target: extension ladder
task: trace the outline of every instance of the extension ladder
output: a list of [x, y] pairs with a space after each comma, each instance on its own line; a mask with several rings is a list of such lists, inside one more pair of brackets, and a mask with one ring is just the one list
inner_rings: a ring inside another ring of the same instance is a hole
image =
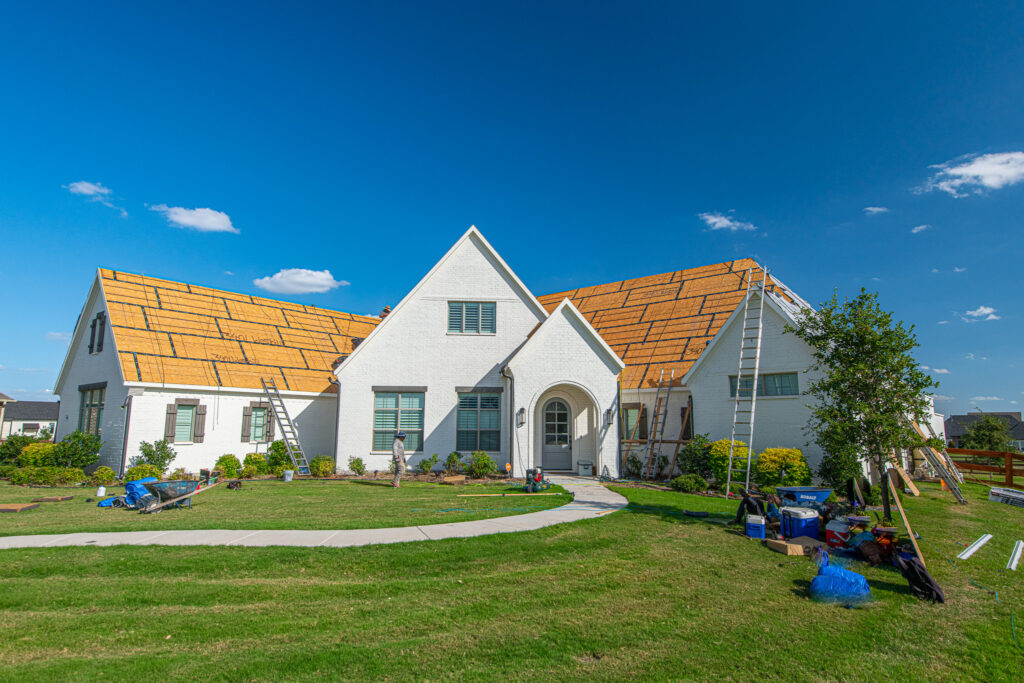
[[286, 407], [273, 378], [268, 379], [261, 377], [261, 381], [270, 406], [273, 417], [277, 422], [281, 431], [281, 436], [298, 476], [310, 476], [310, 467], [302, 450], [297, 431], [289, 415]]
[[[661, 442], [663, 438], [669, 400], [674, 379], [674, 369], [671, 371], [667, 386], [664, 382], [664, 368], [660, 372], [654, 412], [647, 447], [646, 457], [640, 474], [642, 479], [654, 479], [658, 472], [657, 459]], [[665, 395], [661, 395], [664, 387]]]
[[[745, 488], [749, 488], [753, 445], [756, 403], [758, 387], [760, 351], [763, 327], [763, 313], [767, 270], [762, 268], [762, 279], [759, 286], [752, 282], [753, 272], [753, 267], [747, 271], [747, 282], [741, 318], [741, 340], [735, 391], [732, 430], [729, 453], [726, 496], [730, 496], [730, 487], [735, 475], [743, 475]], [[739, 436], [749, 445], [745, 467], [736, 468], [735, 442]], [[745, 395], [745, 386], [748, 381], [750, 386], [749, 394]]]

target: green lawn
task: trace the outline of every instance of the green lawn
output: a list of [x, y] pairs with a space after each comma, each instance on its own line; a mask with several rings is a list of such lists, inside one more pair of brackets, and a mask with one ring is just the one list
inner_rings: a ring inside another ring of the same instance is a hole
[[[922, 499], [906, 498], [908, 513], [923, 536], [929, 565], [948, 596], [947, 605], [924, 604], [911, 596], [902, 577], [893, 570], [856, 565], [871, 582], [875, 602], [854, 610], [810, 602], [806, 590], [816, 571], [809, 559], [781, 556], [721, 525], [680, 516], [681, 509], [733, 510], [725, 501], [652, 490], [620, 489], [636, 507], [600, 518], [521, 534], [347, 549], [143, 547], [0, 550], [0, 680], [25, 681], [73, 678], [258, 680], [341, 679], [439, 680], [700, 679], [747, 681], [1019, 680], [1024, 653], [1010, 638], [1009, 608], [1024, 621], [1024, 573], [1003, 572], [1013, 541], [1024, 535], [1024, 510], [984, 501], [985, 487], [967, 486], [970, 506], [957, 506], [950, 495], [925, 484]], [[996, 537], [958, 569], [947, 561], [984, 531]], [[970, 578], [999, 592], [1000, 601], [970, 583]]]
[[[572, 496], [532, 496], [515, 499], [508, 497], [458, 497], [458, 494], [514, 492], [506, 484], [472, 484], [456, 486], [406, 481], [397, 491], [391, 487], [390, 480], [276, 481], [278, 480], [244, 481], [241, 490], [233, 491], [219, 485], [195, 496], [191, 510], [167, 509], [156, 514], [144, 515], [127, 509], [103, 508], [84, 501], [95, 493], [95, 486], [60, 489], [27, 488], [0, 483], [0, 503], [26, 502], [36, 497], [56, 495], [74, 495], [73, 501], [41, 504], [39, 508], [22, 512], [0, 514], [0, 535], [68, 533], [72, 532], [201, 529], [351, 529], [411, 526], [474, 520], [533, 512], [569, 503]], [[123, 487], [108, 487], [108, 494], [124, 494]], [[548, 492], [565, 492], [561, 487], [552, 487]]]

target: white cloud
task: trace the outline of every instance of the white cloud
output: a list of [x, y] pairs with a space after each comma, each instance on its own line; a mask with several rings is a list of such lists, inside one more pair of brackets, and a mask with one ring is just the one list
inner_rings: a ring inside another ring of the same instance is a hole
[[732, 232], [743, 231], [753, 231], [758, 229], [753, 223], [738, 220], [731, 216], [716, 212], [706, 212], [698, 214], [699, 218], [707, 225], [710, 230], [728, 230]]
[[953, 270], [954, 273], [962, 273], [966, 271], [968, 269], [965, 267], [954, 267]]
[[970, 360], [978, 360], [987, 361], [989, 358], [982, 356], [977, 356], [972, 352], [970, 352], [965, 355], [965, 359]]
[[234, 275], [234, 272], [229, 270], [225, 270], [224, 273], [225, 275], [232, 276]]
[[869, 207], [864, 207], [863, 211], [870, 216], [889, 212], [889, 209], [887, 207], [875, 206], [867, 206]]
[[931, 166], [939, 170], [918, 191], [940, 190], [958, 198], [965, 197], [971, 193], [980, 194], [988, 190], [1000, 189], [1024, 181], [1024, 152], [1013, 152], [982, 154], [970, 154], [945, 163]]
[[335, 280], [329, 270], [317, 271], [299, 268], [281, 269], [276, 275], [256, 279], [252, 282], [258, 287], [274, 293], [283, 294], [323, 293], [335, 288], [349, 285], [349, 282], [342, 280]]
[[997, 401], [1001, 401], [1005, 399], [997, 396], [975, 396], [970, 399], [970, 401], [974, 402]]
[[925, 365], [920, 365], [921, 369], [925, 370], [929, 370], [930, 368], [929, 366]]
[[940, 270], [936, 268], [932, 268], [931, 271], [933, 273], [939, 273], [940, 271]]
[[101, 183], [94, 183], [86, 181], [76, 181], [67, 185], [61, 186], [67, 189], [73, 194], [88, 197], [90, 201], [96, 202], [113, 209], [118, 210], [123, 218], [129, 214], [122, 208], [113, 204], [110, 198], [112, 190], [106, 187]]
[[233, 226], [230, 217], [226, 213], [208, 208], [189, 209], [181, 207], [169, 207], [163, 204], [150, 206], [150, 210], [162, 212], [172, 226], [183, 228], [192, 229], [202, 232], [221, 232], [240, 233], [238, 229]]
[[932, 371], [933, 372], [937, 374], [950, 374], [950, 370], [943, 368], [933, 368]]
[[876, 276], [874, 277], [872, 277], [871, 280], [876, 282], [881, 281], [881, 278]]
[[949, 401], [955, 398], [952, 396], [948, 396], [940, 394], [934, 394], [932, 396], [934, 400], [939, 401]]
[[69, 341], [71, 337], [71, 334], [66, 332], [48, 332], [44, 335], [47, 340], [58, 341]]
[[983, 320], [987, 321], [994, 320], [999, 320], [1000, 316], [996, 315], [996, 309], [989, 306], [981, 305], [976, 309], [968, 311], [964, 314], [968, 317], [961, 318], [966, 322], [975, 322]]
[[19, 368], [18, 371], [23, 373], [34, 374], [49, 373], [53, 371], [48, 368], [30, 368]]
[[937, 324], [942, 325], [950, 324], [948, 320], [942, 320], [937, 322]]
[[922, 224], [912, 228], [911, 231], [912, 234], [917, 234], [926, 230], [930, 228], [931, 226], [927, 224]]

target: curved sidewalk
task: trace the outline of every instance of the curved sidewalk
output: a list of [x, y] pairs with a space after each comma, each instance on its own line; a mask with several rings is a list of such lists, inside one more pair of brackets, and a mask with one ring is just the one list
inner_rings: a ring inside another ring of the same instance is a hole
[[149, 545], [193, 546], [253, 546], [345, 547], [479, 536], [533, 530], [552, 525], [594, 518], [625, 508], [628, 503], [624, 497], [611, 491], [593, 479], [565, 476], [553, 476], [549, 479], [574, 494], [574, 501], [557, 508], [514, 516], [444, 524], [391, 528], [346, 530], [186, 530], [82, 533], [47, 535], [24, 535], [0, 537], [0, 549], [75, 546]]

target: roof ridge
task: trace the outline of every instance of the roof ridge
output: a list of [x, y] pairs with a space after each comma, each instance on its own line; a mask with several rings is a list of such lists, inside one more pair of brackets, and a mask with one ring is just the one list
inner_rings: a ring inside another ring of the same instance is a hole
[[[619, 284], [620, 288], [616, 291], [622, 291], [621, 284], [633, 280], [637, 280], [677, 274], [688, 271], [727, 265], [731, 266], [739, 261], [750, 260], [759, 268], [765, 267], [753, 257], [741, 257], [739, 258], [720, 262], [688, 267], [675, 270], [624, 278], [620, 280], [616, 280], [591, 284], [580, 285], [570, 289], [541, 295], [537, 298], [549, 298], [562, 295], [570, 292], [574, 293], [581, 289]], [[688, 279], [698, 279], [704, 277], [713, 277], [714, 274], [696, 276]], [[678, 281], [670, 280], [667, 284], [671, 284]], [[738, 273], [730, 268], [729, 273]], [[681, 279], [677, 282], [685, 281]]]

